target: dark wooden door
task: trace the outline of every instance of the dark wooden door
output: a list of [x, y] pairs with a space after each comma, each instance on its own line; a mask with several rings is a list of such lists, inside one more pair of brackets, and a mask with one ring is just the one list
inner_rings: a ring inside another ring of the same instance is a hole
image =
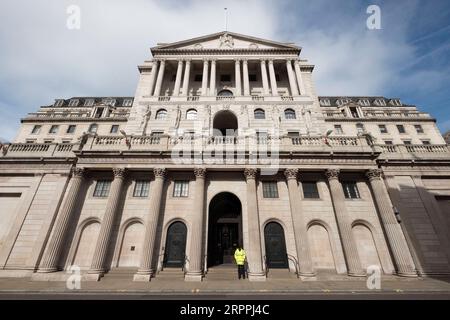
[[176, 222], [169, 226], [167, 233], [165, 250], [164, 265], [166, 267], [183, 267], [185, 257], [186, 239], [187, 230], [185, 225], [181, 222]]
[[265, 239], [265, 243], [266, 255], [267, 263], [269, 268], [288, 268], [287, 254], [285, 240], [284, 232], [282, 227], [279, 223], [272, 222], [267, 224], [264, 231]]

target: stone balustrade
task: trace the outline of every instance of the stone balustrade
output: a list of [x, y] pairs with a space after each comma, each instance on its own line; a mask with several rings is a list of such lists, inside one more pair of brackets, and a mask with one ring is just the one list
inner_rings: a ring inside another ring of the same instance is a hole
[[3, 145], [0, 153], [0, 157], [31, 157], [29, 158], [38, 157], [73, 157], [75, 156], [73, 152], [79, 148], [80, 144], [78, 143], [13, 143], [11, 144]]
[[[372, 111], [363, 111], [364, 118], [431, 118], [430, 114], [413, 111], [394, 112]], [[343, 112], [339, 111], [334, 111], [328, 110], [330, 111], [324, 111], [323, 114], [325, 117], [332, 118], [336, 118], [340, 119], [347, 118], [351, 119], [352, 118], [356, 118], [350, 116]], [[356, 119], [360, 119], [357, 116]]]

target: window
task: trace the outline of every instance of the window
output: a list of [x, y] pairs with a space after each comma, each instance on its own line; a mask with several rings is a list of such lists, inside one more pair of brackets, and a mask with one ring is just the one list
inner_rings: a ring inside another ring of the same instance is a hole
[[52, 139], [46, 139], [45, 138], [44, 143], [47, 144], [53, 143], [54, 140]]
[[167, 117], [167, 110], [163, 109], [161, 109], [157, 111], [155, 119], [158, 120], [165, 120]]
[[102, 116], [104, 109], [105, 108], [97, 108], [95, 111], [94, 118], [100, 118]]
[[350, 107], [349, 109], [351, 114], [353, 118], [360, 118], [360, 117], [358, 113], [358, 111], [356, 107]]
[[259, 108], [254, 110], [254, 118], [257, 119], [265, 119], [265, 111], [262, 109]]
[[357, 123], [356, 125], [357, 133], [359, 133], [359, 134], [364, 132], [365, 130], [364, 125], [361, 123]]
[[52, 125], [49, 131], [50, 134], [56, 134], [58, 130], [59, 126], [57, 125]]
[[228, 74], [224, 74], [220, 75], [220, 81], [223, 82], [230, 82], [231, 80], [231, 76]]
[[287, 109], [284, 111], [285, 119], [296, 119], [296, 115], [294, 110], [292, 109]]
[[173, 196], [176, 197], [188, 197], [188, 195], [189, 181], [175, 181], [174, 184]]
[[425, 145], [430, 145], [431, 144], [429, 140], [421, 140], [422, 144]]
[[233, 96], [233, 95], [232, 91], [228, 90], [224, 89], [226, 90], [223, 90], [219, 91], [217, 95], [223, 97], [229, 97]]
[[32, 130], [31, 133], [32, 134], [39, 134], [41, 129], [41, 125], [35, 125]]
[[149, 190], [150, 182], [145, 180], [137, 180], [135, 184], [135, 186], [133, 194], [134, 197], [148, 197], [149, 193]]
[[338, 134], [342, 134], [344, 133], [341, 125], [334, 125], [335, 132]]
[[288, 136], [294, 138], [298, 138], [299, 136], [299, 132], [297, 131], [288, 131]]
[[268, 142], [268, 133], [265, 131], [257, 131], [256, 133], [257, 143], [260, 144], [267, 144]]
[[404, 126], [402, 125], [396, 125], [398, 130], [398, 132], [402, 134], [406, 132]]
[[398, 99], [393, 99], [389, 102], [393, 105], [396, 106], [402, 106], [402, 104], [400, 100]]
[[370, 104], [370, 103], [368, 99], [360, 99], [359, 102], [360, 105], [363, 106], [369, 106]]
[[386, 140], [384, 141], [385, 145], [392, 145], [393, 143], [393, 141], [391, 140]]
[[381, 124], [379, 125], [378, 126], [381, 134], [382, 133], [388, 133], [386, 125], [382, 124]]
[[112, 125], [110, 131], [110, 133], [117, 133], [119, 128], [119, 125]]
[[278, 195], [277, 182], [275, 181], [272, 181], [268, 182], [262, 182], [263, 188], [263, 197], [266, 198], [276, 198], [280, 197]]
[[76, 125], [69, 125], [66, 131], [67, 134], [71, 134], [75, 133], [76, 127]]
[[96, 197], [107, 197], [109, 193], [111, 182], [110, 180], [98, 180], [96, 184], [93, 196]]
[[386, 103], [384, 99], [377, 99], [373, 101], [375, 102], [374, 103], [379, 106], [386, 106]]
[[302, 182], [302, 186], [304, 198], [312, 199], [316, 199], [320, 198], [316, 182]]
[[411, 145], [411, 140], [403, 140], [403, 144], [406, 145]]
[[92, 123], [89, 127], [88, 132], [92, 133], [96, 133], [98, 129], [98, 125], [94, 123], [93, 125]]
[[197, 82], [201, 82], [203, 77], [203, 75], [201, 74], [196, 74], [194, 77], [194, 81]]
[[56, 107], [60, 107], [64, 104], [64, 100], [62, 99], [59, 99], [55, 100], [54, 106]]
[[106, 98], [102, 100], [103, 104], [110, 106], [115, 106], [116, 102], [116, 99], [108, 98]]
[[359, 199], [360, 197], [360, 195], [357, 187], [356, 182], [343, 182], [342, 184], [344, 192], [345, 198], [348, 199]]
[[249, 74], [249, 81], [252, 82], [256, 82], [257, 80], [257, 75], [255, 74]]
[[84, 103], [84, 106], [90, 107], [94, 105], [94, 99], [86, 99]]
[[414, 125], [415, 128], [417, 133], [422, 134], [420, 133], [424, 133], [423, 127], [420, 125]]
[[69, 102], [69, 107], [74, 107], [78, 106], [79, 102], [79, 100], [77, 99], [71, 99]]
[[71, 143], [71, 140], [62, 140], [63, 145], [64, 144]]
[[325, 106], [331, 106], [330, 99], [326, 98], [324, 99], [320, 99], [320, 105]]
[[36, 141], [36, 139], [26, 139], [26, 143], [35, 143]]
[[341, 105], [351, 102], [351, 100], [347, 98], [343, 98], [339, 99], [336, 101], [337, 105]]
[[124, 99], [123, 104], [123, 106], [127, 107], [132, 106], [132, 104], [133, 100], [131, 99]]
[[186, 115], [186, 119], [189, 120], [196, 120], [197, 118], [197, 110], [195, 109], [189, 109], [188, 111], [187, 109]]

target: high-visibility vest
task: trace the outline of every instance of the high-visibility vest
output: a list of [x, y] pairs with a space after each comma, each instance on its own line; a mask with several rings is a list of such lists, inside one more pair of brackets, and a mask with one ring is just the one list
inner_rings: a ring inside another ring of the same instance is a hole
[[236, 249], [235, 254], [234, 252], [234, 257], [237, 265], [244, 265], [245, 259], [246, 257], [244, 249], [238, 250], [240, 249]]

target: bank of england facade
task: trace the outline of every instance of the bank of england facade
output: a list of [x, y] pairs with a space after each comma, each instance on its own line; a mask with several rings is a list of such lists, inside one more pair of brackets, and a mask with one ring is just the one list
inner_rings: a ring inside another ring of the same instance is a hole
[[232, 253], [236, 245], [242, 244], [247, 252], [248, 274], [251, 281], [265, 280], [275, 268], [296, 274], [303, 280], [325, 273], [364, 277], [369, 266], [378, 266], [383, 274], [411, 277], [450, 274], [450, 151], [431, 116], [396, 98], [375, 97], [317, 96], [312, 76], [315, 67], [300, 56], [301, 48], [291, 43], [282, 43], [229, 32], [220, 33], [152, 47], [152, 58], [138, 66], [140, 76], [134, 97], [78, 97], [59, 99], [24, 117], [16, 139], [3, 145], [0, 154], [0, 277], [31, 277], [36, 280], [64, 279], [69, 269], [78, 266], [85, 280], [100, 280], [115, 270], [130, 270], [130, 281], [149, 281], [169, 270], [178, 270], [186, 281], [202, 281], [215, 268], [233, 263]]

